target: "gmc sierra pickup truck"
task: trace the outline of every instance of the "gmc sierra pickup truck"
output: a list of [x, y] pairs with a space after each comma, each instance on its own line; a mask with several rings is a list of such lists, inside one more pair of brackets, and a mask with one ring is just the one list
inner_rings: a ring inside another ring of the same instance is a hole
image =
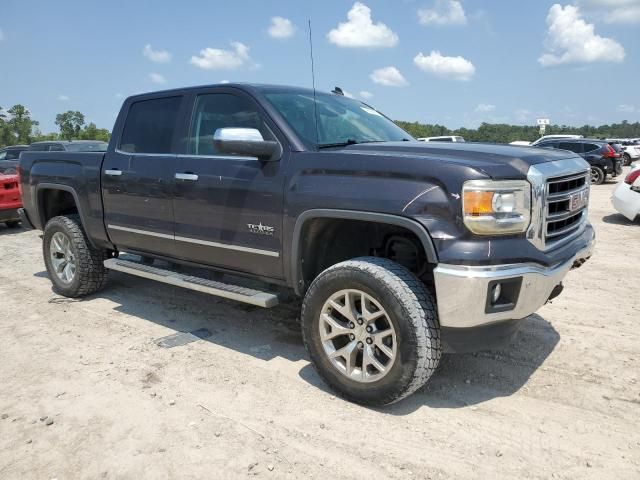
[[[595, 236], [586, 216], [590, 187], [588, 163], [572, 152], [483, 144], [418, 142], [370, 105], [342, 96], [293, 87], [228, 84], [165, 91], [134, 96], [124, 101], [106, 153], [26, 152], [21, 155], [20, 168], [24, 225], [43, 230], [44, 261], [55, 290], [70, 298], [95, 293], [105, 286], [110, 269], [269, 308], [279, 303], [278, 288], [302, 296], [301, 324], [304, 343], [320, 376], [344, 398], [368, 405], [385, 405], [406, 397], [428, 381], [444, 352], [483, 349], [510, 338], [522, 320], [561, 292], [564, 275], [591, 256]], [[238, 275], [252, 278], [258, 289], [225, 280]], [[200, 275], [183, 273], [188, 269], [204, 272]]]

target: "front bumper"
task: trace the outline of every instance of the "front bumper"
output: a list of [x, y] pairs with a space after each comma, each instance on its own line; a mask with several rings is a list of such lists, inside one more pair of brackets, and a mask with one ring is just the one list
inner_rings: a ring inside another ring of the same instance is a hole
[[640, 212], [640, 192], [638, 191], [632, 190], [631, 186], [623, 182], [621, 182], [614, 191], [612, 197], [612, 202], [615, 209], [617, 211], [631, 221], [633, 221]]
[[[466, 329], [492, 324], [506, 320], [521, 319], [534, 313], [549, 300], [556, 287], [560, 285], [567, 272], [575, 266], [579, 266], [591, 256], [595, 245], [595, 234], [588, 223], [585, 231], [575, 242], [578, 249], [574, 255], [552, 266], [547, 267], [536, 264], [511, 264], [505, 265], [471, 266], [439, 264], [434, 271], [435, 283], [440, 324], [442, 328]], [[515, 283], [517, 287], [510, 290], [514, 296], [512, 304], [498, 309], [490, 308], [489, 301], [491, 288], [500, 281], [507, 285]]]

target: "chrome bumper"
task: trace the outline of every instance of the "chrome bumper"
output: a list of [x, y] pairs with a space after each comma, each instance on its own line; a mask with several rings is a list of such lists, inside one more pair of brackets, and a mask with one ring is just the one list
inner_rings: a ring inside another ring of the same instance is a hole
[[[535, 312], [546, 303], [555, 287], [559, 285], [569, 270], [575, 265], [580, 265], [591, 256], [595, 245], [594, 237], [589, 244], [569, 259], [552, 267], [545, 267], [534, 264], [518, 264], [483, 266], [468, 266], [439, 264], [434, 271], [440, 327], [470, 328], [507, 320], [523, 318]], [[490, 282], [512, 279], [522, 277], [522, 282], [515, 306], [510, 310], [491, 313], [486, 313], [487, 298]]]

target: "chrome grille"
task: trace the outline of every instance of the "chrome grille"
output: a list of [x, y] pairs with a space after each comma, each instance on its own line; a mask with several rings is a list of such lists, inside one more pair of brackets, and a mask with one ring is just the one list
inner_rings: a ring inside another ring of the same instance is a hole
[[588, 172], [582, 172], [577, 174], [564, 175], [547, 179], [546, 184], [543, 231], [545, 247], [549, 248], [578, 232], [586, 221], [590, 180]]

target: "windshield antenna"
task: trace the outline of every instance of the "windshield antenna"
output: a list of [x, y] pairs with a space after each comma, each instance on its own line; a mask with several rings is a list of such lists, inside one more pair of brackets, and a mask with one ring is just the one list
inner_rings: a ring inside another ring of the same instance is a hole
[[313, 91], [314, 109], [314, 117], [316, 136], [316, 146], [319, 145], [319, 136], [318, 117], [317, 102], [316, 95], [315, 78], [314, 63], [313, 50], [312, 35], [311, 20], [308, 19], [309, 40], [311, 64], [312, 82]]

